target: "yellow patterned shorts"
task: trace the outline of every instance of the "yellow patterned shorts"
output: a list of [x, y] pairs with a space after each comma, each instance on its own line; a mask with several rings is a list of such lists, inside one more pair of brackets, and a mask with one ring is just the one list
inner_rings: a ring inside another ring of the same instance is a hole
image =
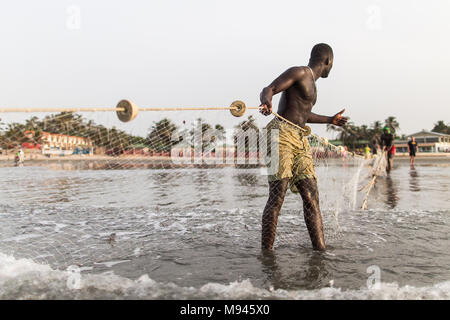
[[[303, 135], [301, 131], [292, 125], [275, 117], [267, 126], [267, 138], [268, 144], [267, 153], [268, 157], [267, 166], [271, 168], [271, 149], [272, 139], [278, 140], [278, 168], [275, 168], [276, 173], [268, 175], [268, 182], [289, 178], [289, 185], [292, 192], [297, 193], [299, 192], [295, 185], [298, 180], [305, 179], [316, 179], [312, 155], [309, 143], [307, 137]], [[271, 133], [273, 129], [278, 129], [278, 138], [275, 134], [273, 138]]]

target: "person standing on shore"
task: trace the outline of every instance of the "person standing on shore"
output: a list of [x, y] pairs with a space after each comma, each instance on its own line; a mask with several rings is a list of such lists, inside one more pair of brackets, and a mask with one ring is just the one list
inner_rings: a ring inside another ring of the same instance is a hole
[[24, 161], [24, 153], [22, 149], [23, 148], [19, 148], [18, 152], [16, 153], [15, 160], [15, 166], [18, 166], [23, 165]]
[[414, 166], [414, 162], [417, 150], [417, 144], [415, 140], [415, 139], [414, 135], [408, 143], [408, 146], [410, 158], [410, 166], [412, 167]]
[[369, 146], [368, 145], [367, 143], [364, 149], [365, 157], [367, 159], [369, 159], [371, 155], [371, 150]]

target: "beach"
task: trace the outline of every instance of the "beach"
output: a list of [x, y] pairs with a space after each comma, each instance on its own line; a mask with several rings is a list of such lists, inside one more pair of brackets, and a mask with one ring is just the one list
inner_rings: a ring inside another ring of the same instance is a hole
[[[260, 219], [267, 195], [267, 179], [258, 168], [244, 169], [229, 167], [213, 169], [189, 168], [141, 170], [65, 170], [61, 164], [56, 171], [51, 167], [0, 168], [3, 184], [0, 200], [0, 213], [7, 224], [2, 224], [0, 234], [0, 299], [104, 298], [169, 299], [444, 299], [450, 298], [449, 253], [450, 212], [448, 208], [450, 175], [441, 168], [450, 166], [450, 160], [420, 158], [412, 170], [407, 161], [399, 159], [390, 175], [379, 179], [368, 200], [369, 211], [359, 210], [361, 195], [355, 196], [354, 182], [346, 180], [359, 172], [362, 183], [367, 172], [351, 162], [329, 161], [327, 166], [317, 167], [326, 238], [328, 249], [323, 253], [314, 252], [300, 211], [298, 195], [288, 193], [280, 216], [274, 254], [270, 256], [260, 255]], [[67, 268], [76, 268], [81, 280], [76, 290], [66, 287], [72, 273]], [[380, 279], [378, 290], [367, 286], [372, 270], [379, 270]], [[111, 234], [115, 234], [114, 242], [109, 241]]]

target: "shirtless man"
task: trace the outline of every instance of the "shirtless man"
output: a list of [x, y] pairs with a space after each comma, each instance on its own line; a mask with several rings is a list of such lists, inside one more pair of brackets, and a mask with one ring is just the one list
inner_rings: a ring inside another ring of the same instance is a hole
[[[319, 195], [312, 156], [307, 138], [299, 129], [292, 125], [275, 117], [267, 126], [268, 137], [272, 137], [269, 130], [278, 129], [278, 171], [274, 174], [268, 176], [269, 184], [269, 197], [263, 213], [262, 222], [262, 248], [271, 250], [273, 246], [278, 217], [288, 187], [295, 193], [300, 193], [303, 201], [304, 218], [314, 250], [325, 250], [326, 246], [324, 238], [321, 213], [319, 207]], [[293, 67], [288, 69], [263, 90], [260, 95], [261, 105], [261, 114], [270, 115], [272, 111], [272, 96], [282, 92], [278, 108], [278, 114], [293, 123], [304, 128], [307, 123], [327, 123], [339, 126], [344, 126], [347, 120], [343, 115], [344, 109], [333, 116], [323, 116], [311, 112], [313, 106], [316, 102], [317, 94], [315, 82], [320, 78], [327, 78], [333, 64], [333, 51], [329, 45], [320, 43], [314, 46], [312, 50], [308, 67]]]

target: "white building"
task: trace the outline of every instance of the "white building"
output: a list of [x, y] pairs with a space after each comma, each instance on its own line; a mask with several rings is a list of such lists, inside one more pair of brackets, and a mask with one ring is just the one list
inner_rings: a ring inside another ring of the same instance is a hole
[[[450, 153], [450, 135], [422, 130], [422, 131], [409, 135], [408, 134], [408, 138], [414, 137], [418, 147], [417, 153], [443, 153], [447, 152]], [[398, 153], [408, 153], [408, 148], [407, 141], [395, 141], [396, 151]]]
[[72, 150], [77, 147], [88, 148], [92, 147], [92, 143], [90, 139], [85, 137], [71, 136], [62, 134], [58, 134], [46, 132], [41, 132], [42, 149], [44, 150], [48, 149], [67, 150]]

